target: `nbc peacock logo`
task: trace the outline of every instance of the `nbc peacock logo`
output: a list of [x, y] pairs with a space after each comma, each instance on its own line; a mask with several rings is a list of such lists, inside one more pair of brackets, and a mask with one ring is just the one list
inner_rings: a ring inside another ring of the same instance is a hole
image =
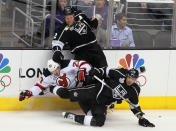
[[11, 83], [11, 77], [6, 73], [9, 73], [11, 71], [11, 67], [9, 65], [9, 59], [8, 58], [4, 58], [3, 54], [1, 52], [0, 55], [0, 92], [4, 91], [6, 87], [8, 87]]
[[[121, 58], [119, 62], [120, 66], [118, 66], [118, 68], [122, 68], [122, 67], [129, 70], [130, 69], [132, 68], [137, 69], [144, 65], [144, 59], [139, 57], [139, 55], [137, 54], [132, 54], [134, 55], [128, 54], [124, 57], [126, 58]], [[147, 81], [145, 76], [143, 75], [139, 75], [139, 77], [137, 81], [135, 82], [140, 86], [145, 86], [145, 85]]]

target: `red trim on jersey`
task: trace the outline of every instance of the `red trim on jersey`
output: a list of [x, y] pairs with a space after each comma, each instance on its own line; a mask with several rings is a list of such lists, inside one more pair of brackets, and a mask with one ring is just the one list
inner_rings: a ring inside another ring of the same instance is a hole
[[85, 69], [80, 67], [86, 64], [88, 64], [90, 67], [90, 64], [84, 61], [85, 62], [83, 62], [79, 65], [79, 69]]
[[40, 83], [44, 82], [43, 81], [43, 77], [41, 77]]
[[76, 67], [74, 66], [78, 67], [79, 65], [80, 60], [77, 60], [73, 62], [73, 67]]
[[38, 83], [35, 85], [37, 86], [43, 91], [47, 88], [43, 86]]
[[86, 72], [82, 71], [79, 71], [78, 74], [78, 80], [80, 81], [84, 81], [85, 79], [85, 74], [84, 73]]

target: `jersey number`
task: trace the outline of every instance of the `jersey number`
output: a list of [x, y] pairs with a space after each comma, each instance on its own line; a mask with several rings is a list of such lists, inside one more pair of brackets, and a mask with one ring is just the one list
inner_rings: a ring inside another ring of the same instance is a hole
[[74, 63], [73, 61], [73, 67], [79, 67], [79, 61], [75, 61]]

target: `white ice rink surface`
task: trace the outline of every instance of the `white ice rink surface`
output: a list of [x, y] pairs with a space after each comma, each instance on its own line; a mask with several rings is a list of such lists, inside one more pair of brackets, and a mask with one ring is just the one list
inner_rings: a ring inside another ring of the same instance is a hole
[[[145, 118], [154, 123], [157, 126], [154, 128], [146, 127], [142, 127], [137, 124], [137, 120], [134, 116], [131, 111], [127, 110], [121, 110], [119, 111], [117, 110], [112, 112], [108, 111], [107, 119], [105, 125], [102, 127], [92, 127], [80, 125], [72, 122], [71, 120], [65, 119], [61, 116], [61, 111], [7, 111], [1, 111], [0, 114], [0, 131], [150, 131], [176, 131], [176, 110], [144, 110], [145, 114]], [[78, 111], [72, 111], [75, 113], [80, 112], [79, 115], [82, 112]]]

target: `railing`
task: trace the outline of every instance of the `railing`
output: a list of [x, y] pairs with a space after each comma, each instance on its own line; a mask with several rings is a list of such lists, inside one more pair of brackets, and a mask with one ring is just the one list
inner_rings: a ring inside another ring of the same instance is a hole
[[[25, 0], [27, 1], [22, 3], [26, 5], [26, 12], [24, 12], [18, 8], [15, 8], [15, 11], [13, 13], [13, 19], [12, 30], [12, 34], [19, 39], [28, 46], [32, 47], [35, 43], [33, 43], [35, 38], [34, 37], [34, 33], [36, 28], [33, 27], [42, 27], [41, 37], [38, 39], [40, 39], [36, 45], [36, 46], [43, 47], [44, 47], [45, 39], [45, 30], [46, 18], [45, 20], [46, 15], [48, 12], [46, 10], [46, 0], [40, 1], [43, 3], [37, 3], [32, 0]], [[27, 40], [22, 38], [22, 37], [15, 33], [15, 23], [16, 11], [20, 12], [24, 17], [25, 21], [25, 32], [24, 36], [27, 37]], [[26, 41], [30, 39], [30, 43], [29, 41]]]
[[[19, 8], [15, 7], [13, 14], [12, 30], [12, 34], [20, 40], [22, 41], [27, 45], [31, 47], [32, 47], [33, 41], [32, 43], [33, 39], [34, 26], [34, 22], [32, 18], [21, 10]], [[16, 33], [15, 32], [15, 20], [16, 16], [15, 18], [16, 14], [17, 11], [27, 18], [28, 20], [28, 22], [29, 20], [31, 24], [30, 28], [31, 27], [30, 33], [27, 35], [29, 35], [31, 40], [30, 39], [30, 43], [27, 42]]]
[[2, 13], [2, 7], [6, 5], [5, 4], [2, 0], [0, 0], [0, 25], [1, 27], [1, 23]]
[[[42, 3], [39, 4], [37, 0], [26, 0], [26, 12], [16, 8], [15, 9], [13, 13], [14, 14], [13, 19], [12, 31], [13, 35], [22, 41], [26, 45], [30, 47], [34, 47], [34, 40], [36, 28], [38, 26], [42, 26], [42, 30], [40, 39], [40, 43], [38, 43], [38, 47], [44, 48], [45, 46], [45, 29], [46, 19], [48, 15], [46, 15], [47, 13], [46, 9], [47, 5], [47, 0], [43, 0]], [[148, 28], [149, 32], [147, 33], [152, 33], [150, 32], [152, 29], [153, 33], [149, 35], [155, 36], [161, 30], [160, 27], [162, 26], [167, 27], [173, 29], [168, 31], [172, 32], [172, 46], [174, 47], [176, 40], [176, 35], [175, 37], [176, 28], [175, 30], [176, 25], [175, 10], [176, 6], [173, 8], [166, 7], [165, 9], [169, 10], [173, 9], [173, 14], [168, 13], [164, 14], [168, 16], [168, 18], [158, 19], [151, 19], [153, 18], [147, 19], [143, 18], [133, 17], [133, 16], [138, 15], [162, 15], [158, 13], [151, 13], [133, 12], [129, 10], [134, 9], [139, 9], [142, 7], [129, 7], [128, 4], [130, 2], [138, 3], [143, 2], [152, 2], [156, 4], [161, 3], [161, 2], [166, 3], [170, 2], [172, 4], [174, 3], [170, 0], [163, 2], [163, 0], [127, 0], [125, 4], [123, 2], [123, 4], [119, 2], [121, 0], [114, 0], [114, 1], [118, 1], [119, 3], [118, 9], [116, 13], [123, 12], [121, 11], [125, 9], [127, 14], [132, 14], [132, 16], [128, 18], [129, 23], [128, 24], [132, 29], [134, 31], [138, 31], [140, 30], [145, 31], [142, 29]], [[20, 13], [26, 20], [24, 24], [26, 28], [22, 28], [25, 30], [25, 35], [29, 35], [31, 40], [27, 41], [20, 36], [17, 32], [15, 23], [17, 18], [16, 19], [16, 14], [19, 15], [16, 13]], [[107, 42], [107, 47], [110, 48], [110, 45], [109, 40], [111, 36], [112, 19], [113, 19], [112, 13], [116, 12], [112, 12], [113, 2], [113, 0], [108, 0], [109, 4], [108, 17], [107, 21], [108, 20], [106, 32]], [[0, 25], [1, 23], [2, 10], [4, 3], [0, 0], [0, 1]], [[163, 21], [171, 21], [171, 23], [169, 22], [165, 25], [161, 25], [157, 24], [154, 22], [159, 22], [161, 23]], [[83, 7], [91, 7], [89, 6], [85, 6], [73, 5], [72, 3], [72, 6]], [[148, 24], [148, 21], [153, 21], [150, 23], [154, 23], [156, 24]], [[163, 8], [149, 8], [152, 9], [162, 9], [163, 11]], [[61, 23], [61, 21], [56, 18], [55, 19], [55, 20]], [[141, 23], [146, 20], [146, 24]], [[94, 9], [93, 14], [95, 14], [95, 8]], [[55, 15], [51, 12], [51, 16]], [[130, 21], [134, 21], [134, 23], [130, 23]], [[93, 6], [95, 6], [95, 3], [93, 3]], [[138, 27], [136, 28], [132, 28], [134, 27]], [[153, 44], [154, 48], [155, 44]], [[173, 18], [171, 17], [174, 16]]]

